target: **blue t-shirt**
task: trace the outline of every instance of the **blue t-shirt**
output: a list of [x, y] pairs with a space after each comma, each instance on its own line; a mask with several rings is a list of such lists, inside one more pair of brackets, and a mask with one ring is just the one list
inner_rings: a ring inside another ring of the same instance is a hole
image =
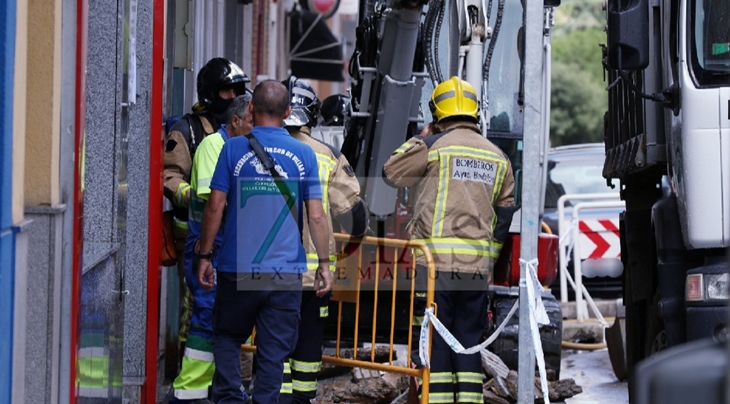
[[210, 185], [211, 189], [227, 193], [228, 212], [224, 226], [224, 236], [219, 253], [218, 270], [223, 272], [280, 273], [301, 273], [306, 271], [306, 255], [301, 242], [300, 226], [302, 219], [304, 201], [322, 198], [316, 156], [309, 146], [292, 138], [285, 129], [261, 126], [254, 128], [252, 132], [273, 159], [277, 170], [290, 190], [296, 196], [292, 202], [298, 213], [298, 222], [294, 219], [286, 202], [269, 171], [265, 169], [251, 148], [248, 139], [242, 136], [230, 139], [223, 147]]

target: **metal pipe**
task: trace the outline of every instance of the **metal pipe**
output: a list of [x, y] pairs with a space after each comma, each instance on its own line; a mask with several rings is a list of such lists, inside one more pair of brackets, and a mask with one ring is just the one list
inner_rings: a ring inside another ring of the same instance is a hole
[[[543, 60], [542, 37], [543, 6], [542, 1], [532, 0], [524, 0], [525, 51], [523, 60], [524, 66], [524, 112], [523, 161], [528, 163], [523, 164], [521, 234], [520, 253], [521, 261], [529, 262], [537, 257], [537, 241], [539, 230], [540, 192], [542, 180], [542, 168], [539, 156], [540, 152], [542, 97]], [[534, 404], [535, 374], [535, 352], [531, 326], [530, 303], [528, 298], [527, 285], [530, 281], [526, 264], [520, 264], [519, 296], [518, 383], [518, 404]]]
[[392, 363], [393, 361], [394, 337], [395, 325], [395, 312], [396, 302], [397, 280], [398, 256], [398, 250], [397, 247], [394, 251], [393, 278], [392, 292], [391, 309], [390, 339], [389, 358], [389, 362]]
[[380, 261], [380, 251], [381, 247], [376, 248], [375, 279], [374, 292], [373, 309], [371, 347], [371, 361], [374, 362], [375, 358], [376, 332], [377, 326], [377, 318], [378, 296], [379, 277]]
[[359, 324], [360, 299], [361, 285], [361, 280], [362, 256], [362, 246], [359, 250], [358, 265], [358, 273], [356, 274], [357, 280], [356, 285], [355, 318], [354, 335], [353, 358], [357, 358], [357, 352]]
[[398, 55], [393, 59], [389, 74], [394, 80], [403, 82], [411, 79], [415, 54], [414, 50], [416, 46], [418, 34], [418, 28], [422, 7], [412, 9], [403, 9], [399, 10], [396, 36], [397, 40], [394, 46], [394, 51], [393, 55]]

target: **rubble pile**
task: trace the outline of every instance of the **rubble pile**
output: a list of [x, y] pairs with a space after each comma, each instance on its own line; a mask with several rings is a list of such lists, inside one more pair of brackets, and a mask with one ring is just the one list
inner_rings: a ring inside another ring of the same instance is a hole
[[[416, 393], [408, 394], [410, 380], [407, 376], [391, 373], [359, 368], [350, 368], [325, 364], [320, 374], [320, 390], [314, 403], [321, 404], [347, 403], [384, 404], [415, 402]], [[518, 390], [518, 375], [516, 371], [508, 369], [498, 356], [486, 351], [482, 353], [484, 372], [487, 378], [483, 386], [484, 404], [511, 404], [517, 402]], [[552, 370], [547, 370], [549, 396], [550, 402], [559, 402], [583, 392], [573, 379], [558, 380], [556, 373]], [[376, 363], [388, 363], [388, 347], [377, 347], [375, 353]], [[536, 404], [543, 403], [539, 375], [536, 373], [534, 395]], [[371, 351], [367, 349], [358, 349], [357, 358], [366, 361], [370, 361]], [[341, 358], [353, 358], [353, 350], [341, 350]]]
[[[518, 386], [518, 376], [517, 372], [510, 370], [506, 378], [502, 379], [498, 377], [490, 379], [484, 384], [484, 400], [485, 404], [509, 404], [517, 402]], [[555, 372], [549, 369], [547, 373], [549, 398], [551, 402], [558, 402], [582, 393], [582, 388], [576, 384], [573, 379], [565, 379], [557, 380]], [[540, 387], [539, 375], [536, 373], [535, 380], [534, 395], [536, 404], [543, 403], [542, 393]]]

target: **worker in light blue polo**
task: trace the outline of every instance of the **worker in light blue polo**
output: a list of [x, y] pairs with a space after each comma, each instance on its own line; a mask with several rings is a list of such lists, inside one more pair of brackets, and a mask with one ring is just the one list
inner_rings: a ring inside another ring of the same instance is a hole
[[[285, 358], [293, 351], [297, 341], [303, 275], [307, 269], [306, 253], [302, 244], [303, 208], [307, 210], [307, 222], [317, 254], [318, 268], [315, 272], [314, 291], [320, 298], [332, 290], [332, 275], [329, 270], [329, 229], [324, 211], [316, 156], [310, 147], [292, 138], [281, 125], [291, 111], [287, 89], [280, 82], [265, 80], [255, 88], [249, 110], [255, 120], [251, 135], [231, 139], [223, 146], [210, 187], [211, 191], [203, 216], [201, 237], [195, 253], [199, 260], [198, 281], [207, 289], [217, 287], [213, 323], [213, 349], [216, 366], [212, 389], [214, 401], [218, 403], [242, 403], [244, 399], [241, 388], [240, 348], [256, 326], [257, 376], [252, 395], [253, 403], [278, 403], [282, 382]], [[227, 205], [227, 210], [217, 267], [212, 264], [214, 240]]]
[[[205, 137], [200, 143], [194, 156], [190, 179], [189, 220], [189, 230], [185, 250], [185, 279], [193, 297], [190, 329], [183, 358], [181, 371], [173, 383], [174, 397], [170, 399], [170, 403], [193, 403], [197, 404], [210, 403], [208, 396], [215, 369], [212, 345], [213, 328], [212, 323], [212, 313], [215, 296], [215, 287], [209, 291], [199, 285], [195, 271], [194, 258], [195, 245], [201, 235], [201, 224], [204, 208], [211, 191], [210, 184], [223, 146], [229, 139], [250, 133], [252, 128], [252, 118], [248, 111], [248, 107], [251, 97], [246, 94], [233, 99], [228, 109], [226, 123], [218, 131]], [[220, 230], [215, 238], [215, 245], [221, 245], [223, 234]], [[217, 260], [213, 257], [214, 266]]]

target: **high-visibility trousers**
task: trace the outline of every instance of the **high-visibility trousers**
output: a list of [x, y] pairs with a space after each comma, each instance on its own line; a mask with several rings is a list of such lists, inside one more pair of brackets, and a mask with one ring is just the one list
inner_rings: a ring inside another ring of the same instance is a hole
[[279, 404], [308, 404], [316, 397], [317, 389], [317, 375], [321, 369], [323, 332], [328, 316], [329, 294], [319, 299], [313, 290], [307, 290], [302, 292], [302, 299], [300, 309], [301, 321], [296, 348], [285, 365], [284, 379], [279, 400]]
[[192, 298], [192, 311], [189, 334], [188, 335], [180, 373], [173, 383], [174, 397], [179, 400], [194, 400], [208, 397], [208, 391], [211, 386], [215, 369], [212, 345], [212, 312], [215, 299], [215, 286], [211, 291], [207, 291], [198, 283], [196, 270], [193, 266], [193, 257], [192, 250], [186, 249], [185, 260], [185, 273], [186, 283], [191, 292]]

